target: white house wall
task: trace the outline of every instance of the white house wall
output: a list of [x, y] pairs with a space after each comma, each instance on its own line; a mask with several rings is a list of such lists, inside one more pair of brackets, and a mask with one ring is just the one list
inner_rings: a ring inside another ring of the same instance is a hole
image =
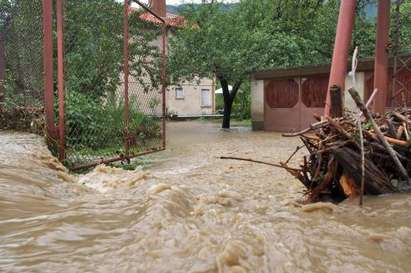
[[252, 79], [251, 82], [251, 112], [252, 124], [253, 130], [260, 130], [264, 129], [264, 81], [262, 80], [258, 80]]
[[[214, 113], [215, 98], [214, 91], [215, 93], [214, 86], [212, 79], [202, 78], [199, 83], [195, 82], [183, 82], [179, 85], [167, 87], [167, 107], [168, 113], [173, 114], [180, 116], [188, 116], [209, 115]], [[209, 94], [210, 94], [209, 101], [212, 103], [208, 106], [202, 105], [202, 89], [206, 89], [210, 91]], [[184, 98], [176, 98], [176, 88], [183, 88]]]

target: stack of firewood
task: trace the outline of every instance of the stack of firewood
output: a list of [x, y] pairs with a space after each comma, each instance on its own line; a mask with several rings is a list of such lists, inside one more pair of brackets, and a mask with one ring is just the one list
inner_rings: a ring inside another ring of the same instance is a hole
[[350, 93], [360, 110], [359, 114], [345, 114], [341, 117], [332, 118], [328, 117], [320, 119], [305, 130], [296, 133], [284, 134], [284, 136], [299, 136], [309, 153], [308, 155], [303, 157], [299, 168], [290, 168], [286, 163], [282, 163], [286, 170], [303, 183], [307, 190], [306, 192], [307, 202], [313, 202], [324, 200], [340, 201], [350, 197], [361, 196], [365, 194], [380, 194], [406, 191], [410, 189], [411, 163], [411, 109], [400, 109], [390, 112], [385, 115], [378, 115], [371, 113], [363, 103], [355, 90], [351, 89]]

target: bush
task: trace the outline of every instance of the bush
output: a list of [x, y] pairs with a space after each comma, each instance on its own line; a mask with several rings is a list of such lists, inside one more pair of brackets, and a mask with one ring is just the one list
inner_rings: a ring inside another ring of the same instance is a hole
[[[66, 99], [66, 121], [67, 135], [66, 142], [68, 147], [74, 147], [78, 149], [84, 148], [99, 149], [123, 145], [125, 133], [124, 112], [124, 103], [117, 101], [115, 97], [109, 98], [95, 99], [87, 96], [81, 93], [74, 92], [70, 92]], [[158, 136], [160, 129], [157, 117], [149, 117], [138, 111], [136, 105], [130, 104], [129, 118], [129, 132], [135, 140]]]

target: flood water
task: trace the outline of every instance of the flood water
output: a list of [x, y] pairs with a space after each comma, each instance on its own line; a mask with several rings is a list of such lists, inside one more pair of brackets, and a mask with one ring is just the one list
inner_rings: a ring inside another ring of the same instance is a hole
[[337, 206], [325, 205], [316, 210], [308, 211], [298, 203], [304, 188], [284, 171], [263, 165], [218, 159], [219, 156], [237, 156], [275, 162], [287, 159], [299, 143], [297, 139], [285, 139], [274, 133], [252, 132], [245, 128], [236, 128], [231, 131], [221, 131], [218, 124], [194, 122], [169, 123], [168, 150], [145, 158], [148, 167], [134, 171], [128, 171], [100, 166], [90, 173], [79, 177], [67, 174], [57, 161], [51, 157], [39, 136], [0, 131], [0, 272], [189, 272], [193, 273], [236, 272], [411, 272], [411, 195], [391, 195], [365, 198], [365, 205], [361, 210], [355, 202], [345, 202]]

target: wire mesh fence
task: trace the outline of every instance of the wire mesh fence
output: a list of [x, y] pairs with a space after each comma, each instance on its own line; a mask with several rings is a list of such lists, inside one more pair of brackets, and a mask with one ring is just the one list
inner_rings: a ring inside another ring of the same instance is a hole
[[132, 157], [164, 149], [165, 145], [164, 106], [165, 53], [164, 32], [160, 21], [147, 21], [145, 15], [150, 9], [131, 8], [127, 5], [129, 1], [103, 0], [12, 0], [0, 2], [0, 129], [32, 129], [33, 125], [38, 127], [36, 133], [46, 133], [50, 149], [69, 168], [73, 170], [119, 160], [128, 160]]
[[411, 32], [410, 28], [411, 24], [411, 13], [409, 8], [407, 10], [405, 1], [396, 1], [394, 5], [394, 10], [391, 33], [393, 44], [392, 46], [393, 64], [391, 92], [391, 96], [388, 103], [389, 103], [391, 107], [409, 107], [411, 104], [411, 81], [410, 77], [411, 71], [411, 58], [409, 52], [411, 52]]
[[162, 52], [164, 44], [160, 43], [162, 32], [158, 25], [145, 21], [141, 15], [146, 11], [127, 7], [116, 1], [102, 1], [94, 0], [84, 3], [80, 0], [65, 1], [64, 12], [64, 57], [65, 109], [64, 113], [65, 127], [65, 164], [72, 169], [88, 167], [96, 164], [121, 160], [127, 160], [135, 156], [163, 149], [165, 136], [163, 123], [164, 119], [161, 75], [163, 66]]
[[42, 13], [42, 0], [20, 0], [18, 1], [2, 1], [0, 8], [0, 113], [0, 128], [25, 130], [37, 132], [41, 132], [44, 126], [43, 111], [43, 73], [42, 52], [43, 48]]

